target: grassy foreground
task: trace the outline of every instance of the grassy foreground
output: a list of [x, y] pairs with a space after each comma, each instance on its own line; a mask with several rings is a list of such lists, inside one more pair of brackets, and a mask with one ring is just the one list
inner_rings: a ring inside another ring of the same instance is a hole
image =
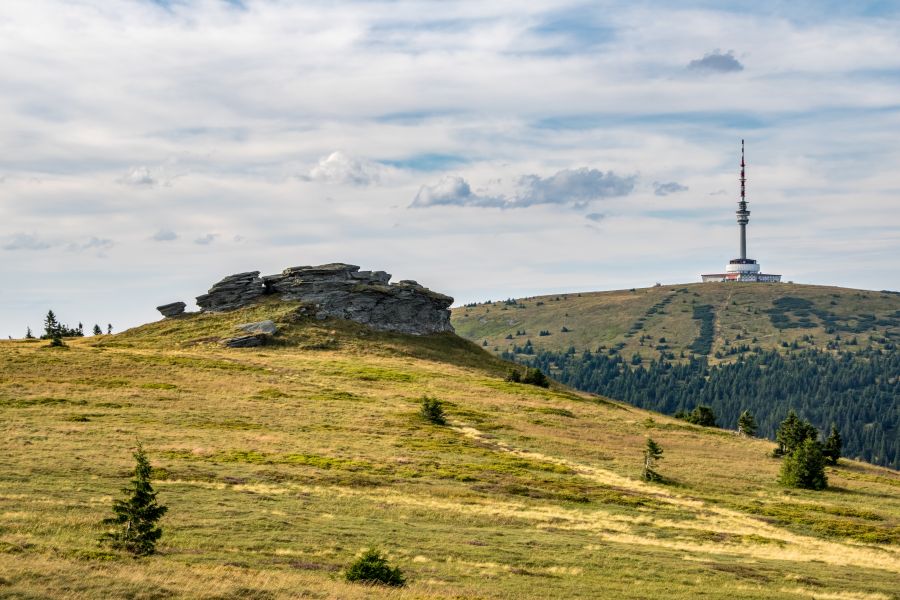
[[[453, 335], [414, 338], [375, 333], [348, 323], [308, 321], [297, 317], [291, 304], [269, 303], [224, 315], [197, 315], [151, 324], [117, 335], [71, 341], [68, 349], [50, 349], [41, 341], [0, 342], [0, 597], [19, 598], [529, 598], [822, 598], [844, 600], [896, 598], [900, 566], [900, 474], [860, 463], [846, 462], [827, 471], [832, 488], [824, 492], [789, 491], [775, 485], [779, 462], [767, 456], [772, 444], [705, 429], [584, 394], [503, 382], [507, 364]], [[97, 546], [100, 525], [133, 465], [129, 450], [141, 439], [155, 468], [160, 501], [169, 507], [158, 555], [138, 561]], [[380, 547], [411, 581], [407, 589], [390, 590], [343, 583], [341, 570], [368, 546]], [[238, 323], [273, 317], [284, 331], [276, 345], [258, 349], [223, 349], [215, 343]], [[641, 450], [649, 433], [666, 449], [660, 468], [666, 484], [639, 482]], [[445, 400], [450, 425], [429, 425], [417, 413], [424, 394]]]

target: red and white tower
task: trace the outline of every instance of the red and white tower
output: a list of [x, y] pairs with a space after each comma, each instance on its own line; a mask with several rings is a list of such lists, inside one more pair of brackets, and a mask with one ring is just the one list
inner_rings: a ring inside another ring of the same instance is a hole
[[703, 282], [739, 281], [744, 282], [781, 282], [781, 275], [761, 273], [759, 265], [756, 260], [747, 257], [747, 247], [746, 228], [749, 222], [750, 212], [747, 207], [748, 203], [746, 199], [746, 183], [744, 147], [744, 139], [741, 144], [740, 183], [740, 198], [736, 213], [740, 231], [740, 253], [739, 258], [731, 259], [726, 267], [725, 273], [701, 274]]

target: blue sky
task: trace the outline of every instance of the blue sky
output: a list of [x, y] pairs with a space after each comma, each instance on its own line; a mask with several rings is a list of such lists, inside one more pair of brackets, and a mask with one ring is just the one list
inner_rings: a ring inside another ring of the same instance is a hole
[[900, 5], [896, 2], [580, 2], [529, 0], [513, 2], [289, 2], [269, 1], [11, 0], [0, 14], [0, 206], [0, 334], [20, 337], [28, 324], [36, 330], [50, 307], [67, 323], [112, 323], [118, 329], [156, 319], [155, 305], [196, 297], [228, 273], [250, 270], [272, 273], [294, 265], [344, 261], [418, 280], [463, 302], [501, 297], [697, 281], [700, 273], [719, 269], [737, 250], [736, 204], [740, 139], [747, 139], [750, 255], [788, 280], [874, 289], [900, 289], [900, 218], [898, 211], [900, 148]]

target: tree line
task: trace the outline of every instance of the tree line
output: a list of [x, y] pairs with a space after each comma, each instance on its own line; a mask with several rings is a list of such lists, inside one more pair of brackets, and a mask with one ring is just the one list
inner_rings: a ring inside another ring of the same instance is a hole
[[815, 349], [805, 349], [784, 354], [774, 350], [739, 356], [734, 363], [709, 365], [705, 357], [693, 357], [681, 363], [664, 360], [644, 360], [636, 365], [618, 355], [587, 352], [580, 354], [571, 349], [564, 352], [541, 351], [527, 356], [506, 355], [549, 373], [565, 384], [666, 414], [687, 413], [702, 405], [711, 407], [724, 426], [734, 427], [741, 413], [747, 409], [756, 415], [759, 434], [774, 440], [779, 425], [792, 409], [824, 432], [834, 423], [844, 443], [844, 455], [897, 469], [900, 465], [900, 353], [871, 349], [836, 354]]

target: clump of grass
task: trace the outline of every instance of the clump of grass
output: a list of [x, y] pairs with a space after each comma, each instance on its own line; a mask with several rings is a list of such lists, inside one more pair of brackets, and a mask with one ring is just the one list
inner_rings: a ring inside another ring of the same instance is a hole
[[433, 424], [440, 425], [446, 425], [447, 423], [446, 417], [443, 408], [443, 402], [437, 398], [426, 396], [422, 397], [422, 403], [420, 413], [424, 419]]
[[395, 587], [403, 587], [407, 582], [399, 567], [391, 567], [384, 556], [376, 549], [370, 548], [348, 568], [345, 574], [345, 580], [353, 582], [385, 585]]

